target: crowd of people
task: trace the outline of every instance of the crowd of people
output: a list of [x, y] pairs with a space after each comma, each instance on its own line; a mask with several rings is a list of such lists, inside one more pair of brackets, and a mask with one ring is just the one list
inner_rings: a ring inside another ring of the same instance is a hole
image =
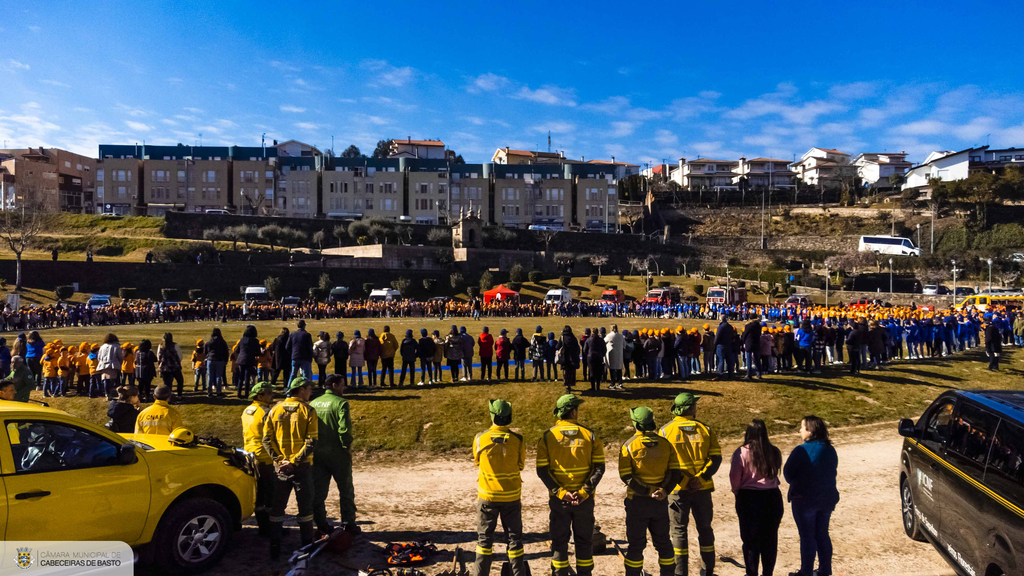
[[194, 391], [220, 397], [233, 390], [238, 397], [246, 397], [254, 383], [264, 380], [275, 386], [299, 375], [323, 383], [329, 374], [338, 374], [347, 385], [360, 389], [412, 385], [501, 380], [561, 381], [567, 391], [575, 390], [580, 369], [586, 393], [623, 389], [628, 381], [683, 381], [703, 375], [712, 379], [731, 378], [741, 373], [748, 379], [787, 373], [822, 374], [828, 366], [845, 365], [850, 373], [881, 369], [894, 360], [917, 361], [928, 358], [943, 357], [984, 346], [990, 369], [997, 371], [1003, 345], [1024, 346], [1024, 314], [1020, 311], [936, 311], [907, 308], [788, 308], [785, 317], [769, 306], [755, 306], [718, 315], [719, 319], [696, 327], [619, 329], [617, 324], [584, 328], [579, 336], [568, 324], [557, 334], [537, 326], [533, 333], [502, 328], [495, 335], [486, 325], [476, 336], [454, 324], [447, 330], [423, 328], [396, 336], [387, 325], [362, 331], [309, 334], [301, 318], [293, 331], [285, 327], [273, 338], [260, 338], [254, 325], [248, 325], [235, 343], [226, 341], [219, 328], [213, 328], [208, 339], [181, 345], [167, 331], [159, 340], [121, 343], [113, 332], [101, 342], [64, 343], [60, 338], [46, 343], [37, 330], [19, 333], [10, 346], [0, 337], [0, 372], [9, 374], [16, 356], [44, 396], [84, 395], [114, 399], [118, 384], [136, 384], [144, 400], [152, 400], [153, 381], [158, 378], [182, 396], [187, 374]]

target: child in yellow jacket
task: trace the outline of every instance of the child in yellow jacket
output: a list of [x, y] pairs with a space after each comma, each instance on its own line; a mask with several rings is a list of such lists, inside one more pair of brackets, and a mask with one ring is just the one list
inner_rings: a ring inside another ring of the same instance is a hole
[[206, 354], [205, 349], [205, 342], [200, 338], [196, 343], [196, 347], [192, 352], [191, 359], [194, 372], [194, 390], [198, 392], [206, 388], [207, 384]]
[[134, 385], [135, 381], [135, 347], [130, 343], [125, 343], [123, 346], [123, 358], [121, 368], [121, 385]]
[[59, 350], [52, 343], [44, 348], [44, 355], [41, 362], [44, 384], [44, 397], [58, 396], [59, 390], [59, 377], [58, 370]]
[[74, 374], [76, 368], [74, 364], [73, 353], [73, 348], [69, 346], [62, 349], [58, 358], [59, 395], [65, 397], [73, 382]]
[[86, 394], [90, 386], [90, 373], [88, 356], [92, 346], [86, 342], [82, 342], [75, 357], [75, 361], [77, 369], [77, 389], [80, 396]]

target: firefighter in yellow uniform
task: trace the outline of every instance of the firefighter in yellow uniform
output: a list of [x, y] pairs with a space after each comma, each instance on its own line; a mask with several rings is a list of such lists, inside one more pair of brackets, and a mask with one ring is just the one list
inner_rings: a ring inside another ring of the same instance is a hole
[[512, 407], [507, 401], [498, 399], [488, 402], [493, 425], [487, 430], [476, 435], [473, 448], [474, 459], [479, 468], [478, 481], [478, 501], [479, 519], [474, 576], [487, 576], [491, 569], [493, 537], [499, 517], [508, 539], [507, 552], [513, 576], [526, 576], [522, 536], [521, 473], [525, 465], [525, 444], [522, 436], [509, 430], [512, 419]]
[[555, 576], [566, 576], [569, 572], [568, 547], [570, 537], [575, 538], [576, 572], [579, 576], [588, 576], [593, 573], [594, 492], [605, 471], [605, 459], [602, 444], [591, 430], [578, 424], [578, 407], [584, 400], [571, 394], [565, 394], [558, 399], [553, 413], [559, 418], [553, 427], [544, 432], [538, 443], [536, 462], [538, 475], [549, 491], [549, 528], [551, 539], [552, 571]]
[[160, 385], [154, 391], [154, 404], [142, 410], [137, 417], [135, 434], [154, 434], [169, 435], [173, 430], [183, 427], [183, 421], [177, 409], [168, 404], [172, 394], [171, 388], [165, 385]]
[[714, 489], [713, 476], [721, 465], [722, 459], [721, 449], [716, 434], [706, 425], [694, 419], [696, 414], [696, 403], [700, 396], [685, 392], [676, 396], [672, 409], [675, 418], [661, 428], [660, 434], [671, 443], [681, 471], [683, 479], [668, 498], [672, 541], [676, 562], [675, 576], [688, 576], [688, 527], [689, 517], [692, 511], [697, 531], [701, 558], [705, 567], [703, 575], [713, 576], [716, 557], [713, 532], [711, 524], [713, 515], [712, 493]]
[[298, 512], [297, 521], [300, 531], [301, 546], [311, 543], [313, 539], [313, 510], [314, 490], [310, 471], [315, 443], [318, 437], [318, 421], [316, 413], [309, 405], [312, 389], [312, 381], [300, 376], [292, 380], [286, 392], [288, 397], [271, 409], [265, 421], [262, 443], [274, 462], [275, 476], [273, 505], [269, 516], [271, 545], [271, 560], [279, 558], [285, 511], [291, 492], [295, 491]]
[[254, 513], [261, 537], [269, 537], [270, 533], [269, 517], [274, 495], [274, 471], [273, 460], [262, 442], [264, 434], [265, 420], [272, 407], [274, 392], [272, 387], [265, 380], [256, 383], [250, 391], [249, 398], [254, 401], [242, 412], [241, 421], [243, 433], [244, 449], [255, 457], [257, 463], [258, 475]]
[[640, 576], [643, 570], [643, 552], [646, 547], [648, 530], [658, 555], [661, 576], [671, 576], [674, 572], [675, 564], [670, 534], [669, 516], [665, 501], [669, 493], [680, 481], [682, 475], [673, 447], [664, 437], [658, 435], [653, 413], [648, 407], [638, 407], [629, 412], [636, 434], [622, 445], [619, 456], [619, 475], [627, 487], [627, 495], [625, 500], [627, 549], [624, 560], [626, 576]]

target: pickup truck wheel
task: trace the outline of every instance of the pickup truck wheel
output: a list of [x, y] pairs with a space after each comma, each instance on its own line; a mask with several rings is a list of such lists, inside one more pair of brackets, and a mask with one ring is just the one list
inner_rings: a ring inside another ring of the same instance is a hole
[[158, 565], [162, 570], [172, 573], [195, 573], [208, 569], [217, 563], [224, 554], [232, 534], [232, 525], [230, 515], [225, 507], [214, 499], [198, 497], [189, 499], [176, 504], [167, 512], [162, 520], [155, 542]]
[[919, 529], [913, 494], [908, 478], [903, 478], [900, 488], [901, 498], [901, 508], [903, 524], [907, 536], [916, 541], [925, 541], [926, 539]]

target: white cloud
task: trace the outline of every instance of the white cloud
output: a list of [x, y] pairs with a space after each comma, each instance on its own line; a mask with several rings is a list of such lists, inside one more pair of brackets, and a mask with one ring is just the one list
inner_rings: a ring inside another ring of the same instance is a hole
[[41, 31], [41, 27], [35, 25], [31, 25], [26, 28], [35, 33], [39, 33]]
[[166, 119], [161, 119], [162, 123], [167, 125], [174, 126], [178, 125], [178, 122], [174, 120], [168, 119], [164, 118]]
[[318, 130], [323, 127], [318, 124], [307, 122], [300, 122], [293, 125], [296, 126], [294, 127], [307, 131], [314, 131]]
[[115, 106], [115, 109], [124, 114], [134, 117], [144, 117], [148, 115], [148, 112], [140, 108], [134, 107], [120, 103]]
[[216, 126], [223, 128], [231, 128], [238, 127], [236, 123], [230, 120], [226, 119], [219, 119], [215, 121]]
[[661, 146], [666, 147], [677, 145], [679, 141], [678, 137], [670, 131], [665, 129], [658, 129], [655, 133], [654, 141]]
[[292, 105], [281, 105], [279, 109], [283, 112], [294, 113], [303, 113], [307, 110], [305, 108]]
[[555, 121], [537, 125], [530, 128], [531, 132], [542, 133], [550, 132], [553, 134], [567, 134], [574, 131], [576, 127], [573, 123], [562, 121]]
[[203, 110], [193, 107], [186, 107], [182, 109], [193, 114], [202, 114]]
[[611, 124], [611, 131], [610, 136], [614, 138], [619, 138], [629, 136], [633, 134], [636, 128], [636, 124], [632, 122], [622, 121], [613, 121]]
[[13, 59], [7, 59], [7, 68], [11, 70], [30, 70], [30, 65], [21, 62]]
[[198, 121], [198, 118], [194, 116], [186, 115], [175, 115], [174, 117], [178, 119], [183, 121], [190, 122]]
[[907, 135], [932, 135], [944, 133], [948, 131], [948, 126], [942, 122], [934, 120], [920, 120], [911, 122], [895, 127], [894, 132], [898, 134]]
[[154, 128], [144, 123], [133, 121], [125, 121], [125, 124], [131, 129], [137, 132], [146, 132], [150, 131]]
[[416, 70], [411, 67], [397, 67], [390, 65], [386, 60], [372, 59], [362, 61], [361, 66], [366, 69], [377, 73], [376, 77], [371, 80], [369, 86], [381, 86], [400, 87], [405, 85], [412, 81], [416, 74]]
[[512, 97], [516, 99], [522, 99], [549, 105], [576, 106], [573, 91], [569, 89], [565, 89], [552, 85], [545, 85], [532, 91], [528, 86], [521, 87]]
[[581, 108], [610, 115], [619, 116], [634, 122], [640, 122], [660, 118], [665, 116], [668, 112], [651, 110], [646, 108], [638, 107], [632, 107], [629, 99], [621, 96], [614, 96], [597, 103], [583, 104]]
[[673, 100], [668, 107], [668, 111], [676, 121], [688, 120], [719, 112], [721, 109], [716, 103], [722, 94], [709, 90], [700, 92], [697, 96], [681, 98]]
[[509, 85], [511, 82], [508, 78], [491, 73], [486, 73], [472, 79], [469, 84], [464, 88], [471, 93], [478, 93], [484, 91], [496, 91]]
[[296, 72], [300, 71], [300, 68], [277, 60], [273, 60], [269, 62], [269, 66], [279, 69], [291, 72]]
[[40, 81], [42, 83], [58, 87], [66, 88], [70, 88], [70, 85], [54, 80], [45, 79]]
[[486, 124], [486, 120], [482, 118], [470, 116], [468, 117], [464, 117], [464, 120], [474, 125], [479, 126]]
[[876, 94], [879, 88], [877, 83], [860, 81], [844, 84], [838, 84], [829, 89], [829, 95], [835, 98], [845, 100], [854, 100], [870, 98]]

